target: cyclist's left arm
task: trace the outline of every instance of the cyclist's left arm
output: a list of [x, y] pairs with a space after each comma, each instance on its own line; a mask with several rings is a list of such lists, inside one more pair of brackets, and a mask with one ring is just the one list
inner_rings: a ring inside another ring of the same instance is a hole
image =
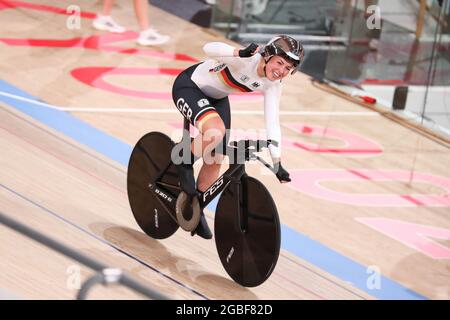
[[264, 111], [265, 125], [268, 139], [276, 141], [279, 146], [269, 145], [270, 153], [273, 161], [275, 161], [281, 158], [281, 148], [280, 144], [281, 138], [281, 132], [279, 120], [279, 106], [281, 94], [281, 85], [282, 84], [278, 83], [273, 85], [264, 92]]
[[269, 144], [269, 148], [276, 175], [281, 183], [292, 181], [289, 177], [289, 173], [282, 167], [281, 162], [281, 131], [279, 117], [279, 107], [281, 95], [282, 88], [281, 83], [276, 83], [265, 91], [264, 96], [264, 107], [265, 123], [267, 134], [268, 139], [278, 142], [278, 146], [270, 145]]

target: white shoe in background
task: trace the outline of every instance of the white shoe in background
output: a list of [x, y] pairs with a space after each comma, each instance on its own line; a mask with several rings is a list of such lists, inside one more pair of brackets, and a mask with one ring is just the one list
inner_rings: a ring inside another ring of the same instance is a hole
[[93, 27], [97, 29], [98, 30], [107, 31], [115, 33], [122, 33], [126, 31], [126, 29], [121, 26], [114, 21], [111, 16], [107, 16], [97, 15], [97, 16], [93, 22]]
[[368, 45], [369, 49], [372, 51], [377, 51], [379, 47], [379, 40], [377, 39], [372, 38], [369, 42]]
[[151, 28], [144, 31], [141, 31], [137, 40], [137, 43], [144, 46], [159, 45], [163, 44], [169, 41], [170, 37], [166, 35], [163, 35], [159, 34], [157, 30]]

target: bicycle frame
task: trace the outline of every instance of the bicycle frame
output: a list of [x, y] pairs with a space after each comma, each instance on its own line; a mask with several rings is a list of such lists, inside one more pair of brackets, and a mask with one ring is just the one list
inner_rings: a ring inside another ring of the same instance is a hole
[[[207, 190], [200, 194], [199, 198], [199, 202], [202, 209], [205, 207], [221, 192], [231, 183], [240, 183], [241, 178], [246, 175], [245, 170], [245, 164], [230, 164], [229, 169], [212, 184]], [[149, 186], [155, 193], [158, 197], [158, 198], [165, 207], [170, 208], [170, 213], [175, 212], [175, 206], [176, 198], [168, 195], [166, 191], [156, 185], [161, 183], [160, 179], [166, 172], [171, 164], [169, 164], [158, 176]], [[171, 185], [168, 187], [177, 188], [178, 186]]]
[[230, 164], [229, 169], [221, 176], [206, 190], [200, 195], [200, 204], [201, 208], [206, 207], [216, 196], [218, 194], [224, 190], [230, 183], [240, 183], [241, 177], [246, 175], [245, 170], [245, 164]]

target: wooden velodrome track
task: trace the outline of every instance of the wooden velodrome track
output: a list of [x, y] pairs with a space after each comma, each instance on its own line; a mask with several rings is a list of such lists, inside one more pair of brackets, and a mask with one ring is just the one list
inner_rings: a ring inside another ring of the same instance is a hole
[[[222, 268], [213, 242], [192, 236], [181, 230], [167, 240], [157, 241], [146, 236], [134, 221], [126, 196], [126, 166], [132, 145], [147, 131], [161, 131], [171, 136], [182, 120], [170, 98], [171, 84], [179, 71], [204, 57], [201, 48], [208, 41], [229, 41], [209, 30], [202, 29], [154, 7], [150, 8], [151, 20], [161, 32], [172, 36], [169, 44], [152, 48], [139, 47], [133, 42], [137, 34], [131, 31], [119, 36], [95, 31], [91, 26], [93, 14], [99, 11], [101, 1], [0, 1], [0, 147], [0, 211], [36, 229], [109, 265], [122, 268], [147, 285], [177, 299], [450, 299], [450, 153], [448, 147], [365, 108], [313, 86], [306, 75], [298, 74], [286, 79], [281, 106], [284, 144], [282, 160], [294, 179], [289, 185], [280, 185], [274, 176], [257, 164], [247, 165], [247, 172], [265, 183], [275, 199], [282, 224], [282, 249], [276, 269], [267, 282], [257, 288], [244, 288], [234, 283]], [[83, 281], [93, 272], [5, 227], [0, 225], [0, 289], [28, 299], [73, 299], [77, 292], [70, 284], [72, 268], [80, 267]], [[232, 129], [263, 129], [262, 102], [259, 96], [242, 96], [232, 98]], [[135, 299], [141, 296], [123, 287], [94, 288], [90, 299]], [[123, 0], [113, 10], [115, 18], [130, 29], [137, 29], [132, 6]], [[66, 8], [75, 2], [82, 8], [81, 29], [67, 29]], [[210, 209], [207, 213], [209, 224], [213, 228], [214, 214]]]

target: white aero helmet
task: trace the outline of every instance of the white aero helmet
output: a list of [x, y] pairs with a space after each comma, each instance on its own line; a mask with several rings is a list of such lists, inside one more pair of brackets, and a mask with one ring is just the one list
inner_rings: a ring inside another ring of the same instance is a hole
[[303, 61], [304, 57], [304, 49], [301, 43], [295, 39], [289, 36], [285, 35], [280, 35], [271, 39], [263, 49], [262, 55], [269, 58], [267, 61], [274, 56], [280, 56], [289, 61], [293, 63], [294, 68], [292, 74], [296, 72], [300, 66]]

